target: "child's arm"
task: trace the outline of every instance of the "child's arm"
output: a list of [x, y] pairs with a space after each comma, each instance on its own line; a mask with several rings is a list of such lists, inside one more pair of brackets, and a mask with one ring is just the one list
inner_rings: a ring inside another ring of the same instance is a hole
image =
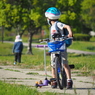
[[68, 37], [72, 37], [73, 35], [71, 28], [69, 25], [64, 25], [64, 29], [65, 27], [68, 31], [69, 32]]

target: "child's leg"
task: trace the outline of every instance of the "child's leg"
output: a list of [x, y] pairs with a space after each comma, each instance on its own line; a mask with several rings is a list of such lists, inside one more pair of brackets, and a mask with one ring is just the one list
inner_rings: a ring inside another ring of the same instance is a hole
[[15, 53], [15, 62], [17, 62], [17, 53]]
[[71, 72], [70, 68], [68, 64], [67, 57], [67, 50], [61, 54], [63, 58], [62, 57], [63, 61], [63, 65], [67, 76], [67, 89], [72, 88], [73, 83], [71, 77]]
[[51, 54], [51, 61], [52, 73], [52, 77], [55, 78], [56, 78], [55, 75], [55, 62], [54, 57], [55, 59], [55, 54]]
[[18, 53], [18, 62], [21, 63], [21, 53]]
[[64, 64], [64, 68], [67, 76], [67, 79], [71, 79], [71, 72], [70, 68], [68, 64]]
[[56, 78], [55, 71], [55, 54], [51, 54], [51, 60], [52, 72], [52, 78], [53, 78], [56, 80], [51, 81], [51, 87], [53, 88], [57, 88], [57, 83], [56, 79], [55, 78]]
[[55, 72], [55, 68], [52, 68], [52, 78], [56, 78]]

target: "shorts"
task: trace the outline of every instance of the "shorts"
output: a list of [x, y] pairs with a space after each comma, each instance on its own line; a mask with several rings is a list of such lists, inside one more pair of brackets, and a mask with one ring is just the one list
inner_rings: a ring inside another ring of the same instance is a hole
[[[68, 64], [67, 57], [67, 49], [63, 52], [61, 52], [62, 60], [63, 64]], [[51, 53], [51, 65], [54, 69], [55, 67], [55, 54]], [[63, 61], [64, 61], [64, 62], [63, 63]]]

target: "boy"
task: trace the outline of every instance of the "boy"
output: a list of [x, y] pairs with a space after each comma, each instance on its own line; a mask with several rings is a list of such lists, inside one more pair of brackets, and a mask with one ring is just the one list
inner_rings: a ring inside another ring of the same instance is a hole
[[[57, 33], [58, 35], [58, 32], [56, 28], [56, 24], [57, 26], [60, 30], [60, 32], [63, 32], [63, 28], [67, 29], [69, 33], [68, 34], [68, 35], [66, 36], [71, 37], [73, 36], [70, 26], [60, 22], [58, 22], [58, 20], [61, 14], [59, 10], [57, 8], [54, 7], [48, 8], [45, 13], [45, 16], [47, 19], [48, 24], [51, 26], [50, 31], [51, 40], [52, 38], [53, 40], [52, 36]], [[67, 89], [73, 88], [72, 87], [73, 83], [71, 77], [71, 73], [70, 68], [68, 64], [67, 57], [67, 48], [64, 53], [63, 51], [62, 57], [63, 56], [64, 56], [66, 60], [65, 59], [63, 66], [64, 64], [64, 68], [67, 76]], [[55, 71], [53, 59], [54, 57], [51, 53], [51, 59], [52, 73], [52, 77], [55, 78], [56, 78], [55, 75]], [[57, 87], [56, 84], [56, 82], [54, 88]]]

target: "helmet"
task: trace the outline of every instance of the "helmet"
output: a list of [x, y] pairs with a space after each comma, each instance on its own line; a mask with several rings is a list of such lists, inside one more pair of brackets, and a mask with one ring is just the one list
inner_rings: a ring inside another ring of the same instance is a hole
[[56, 8], [55, 7], [51, 7], [47, 9], [45, 13], [45, 16], [52, 20], [55, 19], [59, 19], [60, 15], [61, 15], [60, 11]]

